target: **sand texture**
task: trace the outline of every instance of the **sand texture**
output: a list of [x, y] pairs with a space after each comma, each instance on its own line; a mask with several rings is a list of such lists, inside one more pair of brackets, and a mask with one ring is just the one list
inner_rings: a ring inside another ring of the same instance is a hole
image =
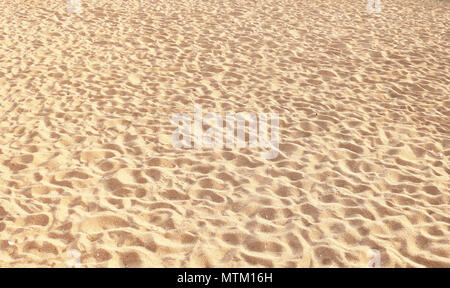
[[[366, 267], [373, 258], [371, 250], [379, 251], [380, 267], [450, 267], [450, 1], [383, 0], [381, 13], [367, 13], [365, 0], [245, 0], [134, 0], [84, 0], [81, 14], [68, 14], [65, 0], [1, 0], [0, 7], [0, 267], [148, 267]], [[206, 112], [262, 112], [279, 114], [280, 153], [274, 160], [261, 157], [260, 148], [210, 149], [177, 149], [172, 146], [172, 113], [193, 113], [195, 103]]]

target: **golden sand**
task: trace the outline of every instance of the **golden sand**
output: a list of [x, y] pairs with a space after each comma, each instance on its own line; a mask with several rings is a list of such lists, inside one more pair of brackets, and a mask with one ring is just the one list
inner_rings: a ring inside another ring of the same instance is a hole
[[[0, 4], [0, 267], [65, 267], [69, 265], [89, 267], [366, 267], [378, 252], [381, 267], [450, 267], [450, 64], [450, 1], [383, 0], [381, 13], [367, 13], [364, 0], [245, 0], [156, 0], [152, 1], [84, 0], [82, 14], [67, 14], [65, 0], [2, 0]], [[192, 113], [195, 103], [206, 112], [259, 112], [280, 114], [280, 154], [273, 160], [262, 158], [259, 149], [175, 149], [171, 142], [173, 112]]]

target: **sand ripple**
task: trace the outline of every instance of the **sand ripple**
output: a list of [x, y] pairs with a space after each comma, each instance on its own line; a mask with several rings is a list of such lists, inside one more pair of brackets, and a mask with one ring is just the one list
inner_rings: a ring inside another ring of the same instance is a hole
[[[79, 250], [81, 267], [140, 267], [144, 266], [233, 267], [365, 267], [370, 260], [369, 250], [379, 250], [383, 267], [450, 267], [450, 161], [450, 72], [449, 1], [382, 0], [383, 13], [367, 15], [364, 1], [224, 0], [84, 1], [82, 15], [67, 15], [64, 1], [0, 1], [0, 100], [0, 266], [66, 266], [73, 249]], [[196, 103], [206, 112], [271, 112], [280, 114], [281, 153], [275, 160], [262, 159], [258, 149], [180, 150], [172, 148], [170, 114], [177, 112], [192, 113]]]

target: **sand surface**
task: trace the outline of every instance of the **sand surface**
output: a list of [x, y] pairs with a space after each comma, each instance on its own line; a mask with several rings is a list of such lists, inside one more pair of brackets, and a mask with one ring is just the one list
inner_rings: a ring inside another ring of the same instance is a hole
[[[0, 267], [65, 267], [70, 264], [89, 267], [366, 267], [378, 250], [381, 267], [450, 267], [450, 32], [450, 1], [382, 0], [382, 13], [368, 14], [363, 0], [193, 1], [156, 0], [152, 1], [84, 0], [82, 14], [67, 14], [65, 0], [2, 0], [0, 6]], [[259, 149], [175, 149], [170, 140], [175, 127], [170, 121], [173, 112], [192, 113], [196, 103], [206, 112], [259, 112], [280, 114], [280, 154], [273, 160], [262, 158]]]

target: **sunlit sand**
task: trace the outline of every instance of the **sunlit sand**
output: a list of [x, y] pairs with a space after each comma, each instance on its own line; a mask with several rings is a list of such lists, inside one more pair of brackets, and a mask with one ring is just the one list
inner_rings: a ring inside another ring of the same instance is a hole
[[[449, 1], [382, 0], [380, 13], [366, 10], [366, 1], [285, 0], [155, 1], [83, 0], [80, 12], [69, 14], [66, 1], [42, 0], [0, 1], [0, 267], [367, 267], [450, 267], [449, 162], [450, 154]], [[207, 113], [271, 113], [279, 115], [279, 154], [273, 159], [262, 157], [261, 148], [174, 148], [172, 141], [174, 112], [192, 114], [197, 104]]]

